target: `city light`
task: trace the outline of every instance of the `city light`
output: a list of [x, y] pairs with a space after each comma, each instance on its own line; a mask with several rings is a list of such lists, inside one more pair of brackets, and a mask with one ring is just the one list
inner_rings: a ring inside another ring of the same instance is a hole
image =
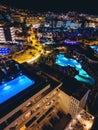
[[[68, 0], [69, 4], [60, 1], [58, 8], [57, 7], [59, 0], [53, 4], [53, 10], [48, 8], [44, 10], [49, 4], [49, 1], [45, 3], [41, 6], [42, 2], [33, 2], [20, 0], [21, 1], [14, 0], [11, 4], [13, 6], [6, 6], [7, 0], [4, 5], [0, 5], [0, 130], [66, 130], [98, 130], [98, 118], [97, 120], [98, 114], [98, 16], [91, 13], [88, 14], [84, 8], [82, 13], [80, 6], [78, 10], [78, 8], [76, 3]], [[59, 9], [62, 4], [64, 6], [64, 10], [60, 11]], [[69, 11], [71, 10], [70, 6], [73, 6], [72, 10], [76, 10], [78, 11]], [[38, 9], [35, 5], [35, 3], [39, 4]], [[19, 2], [19, 6], [17, 9], [16, 7]], [[34, 11], [34, 6], [36, 9]], [[88, 9], [89, 5], [86, 8]]]

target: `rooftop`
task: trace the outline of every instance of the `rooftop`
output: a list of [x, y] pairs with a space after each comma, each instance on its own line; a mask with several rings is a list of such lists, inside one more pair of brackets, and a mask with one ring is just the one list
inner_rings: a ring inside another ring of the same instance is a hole
[[31, 73], [28, 72], [28, 69], [27, 66], [25, 70], [23, 67], [23, 75], [19, 76], [12, 80], [7, 83], [4, 84], [0, 86], [0, 97], [4, 97], [2, 98], [0, 98], [0, 118], [1, 118], [8, 113], [17, 107], [22, 104], [27, 100], [36, 94], [43, 89], [48, 85], [50, 84], [49, 91], [50, 91], [56, 88], [60, 83], [52, 79], [46, 75], [42, 74], [41, 76], [36, 75], [32, 70], [33, 70], [32, 68], [30, 69]]

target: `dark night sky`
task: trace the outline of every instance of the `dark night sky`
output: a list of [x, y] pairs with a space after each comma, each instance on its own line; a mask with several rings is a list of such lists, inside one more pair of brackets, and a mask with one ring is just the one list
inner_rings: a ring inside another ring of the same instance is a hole
[[26, 8], [34, 10], [43, 11], [49, 11], [47, 10], [59, 12], [74, 11], [83, 12], [93, 14], [98, 14], [98, 3], [97, 5], [98, 0], [1, 0], [1, 3], [3, 3], [7, 5], [10, 5], [15, 6], [21, 8]]

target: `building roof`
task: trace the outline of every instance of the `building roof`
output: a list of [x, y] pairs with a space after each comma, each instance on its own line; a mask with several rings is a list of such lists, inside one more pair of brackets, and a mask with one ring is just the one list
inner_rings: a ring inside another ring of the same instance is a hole
[[51, 91], [57, 87], [60, 83], [43, 74], [40, 75], [42, 76], [39, 76], [33, 73], [33, 69], [29, 70], [28, 71], [28, 67], [25, 68], [27, 69], [23, 68], [23, 72], [26, 76], [32, 80], [34, 80], [35, 84], [34, 84], [30, 86], [24, 90], [20, 92], [8, 100], [1, 104], [0, 105], [0, 118], [2, 118], [3, 117], [14, 109], [18, 107], [20, 105], [21, 105], [30, 98], [37, 94], [37, 93], [43, 89], [48, 85], [50, 84], [50, 88], [49, 88], [50, 90], [48, 91]]

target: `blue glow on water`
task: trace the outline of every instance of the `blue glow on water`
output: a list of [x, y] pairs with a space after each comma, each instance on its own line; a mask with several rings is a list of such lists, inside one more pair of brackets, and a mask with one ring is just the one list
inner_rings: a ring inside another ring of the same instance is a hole
[[22, 75], [18, 77], [13, 80], [6, 83], [0, 86], [0, 104], [1, 104], [11, 98], [17, 94], [21, 92], [32, 85], [35, 84], [34, 80], [29, 79], [27, 76], [23, 75]]
[[96, 46], [90, 46], [98, 55], [98, 45], [94, 45]]
[[0, 48], [0, 54], [5, 55], [10, 53], [10, 48]]
[[80, 63], [74, 59], [70, 58], [66, 58], [63, 54], [58, 54], [56, 58], [56, 62], [55, 63], [63, 67], [65, 67], [69, 65], [73, 67], [75, 67], [76, 70], [79, 71], [79, 74], [74, 77], [79, 81], [81, 81], [87, 83], [91, 85], [94, 85], [95, 81], [90, 75], [88, 75], [86, 71], [82, 69], [82, 67]]

